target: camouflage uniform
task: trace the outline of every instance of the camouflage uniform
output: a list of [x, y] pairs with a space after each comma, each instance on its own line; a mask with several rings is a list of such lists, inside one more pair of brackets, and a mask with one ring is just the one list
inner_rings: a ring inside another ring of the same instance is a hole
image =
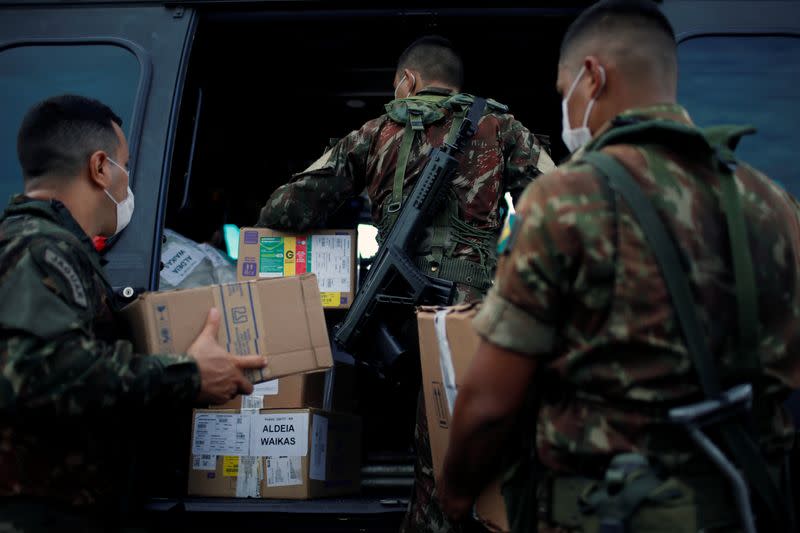
[[[276, 190], [261, 211], [259, 225], [285, 231], [301, 231], [323, 225], [326, 216], [350, 198], [366, 190], [371, 202], [373, 222], [386, 233], [384, 214], [391, 197], [404, 126], [384, 114], [349, 134], [306, 170], [294, 176], [292, 181]], [[493, 112], [484, 115], [472, 140], [466, 145], [452, 189], [458, 205], [458, 221], [450, 220], [454, 225], [465, 224], [467, 234], [471, 229], [497, 236], [502, 225], [499, 207], [505, 192], [510, 192], [515, 199], [533, 178], [554, 167], [552, 161], [539, 140], [511, 115]], [[444, 517], [433, 495], [433, 469], [423, 400], [420, 393], [415, 431], [417, 462], [415, 469], [415, 487], [403, 531], [441, 532], [454, 530]], [[428, 125], [412, 145], [402, 187], [407, 195], [425, 166], [429, 151], [442, 144], [453, 123], [453, 112], [446, 112], [441, 119]], [[486, 265], [489, 271], [494, 265], [494, 251], [483, 249], [478, 239], [469, 237], [452, 242], [452, 257]], [[485, 288], [457, 283], [457, 302], [474, 301], [483, 298]], [[427, 254], [432, 239], [430, 230], [420, 241], [417, 257]], [[418, 95], [449, 94], [438, 89], [430, 89]]]
[[[678, 328], [671, 301], [654, 256], [625, 202], [605, 188], [595, 169], [580, 161], [580, 154], [528, 187], [517, 206], [519, 229], [498, 264], [496, 282], [474, 324], [487, 341], [536, 359], [549, 378], [540, 381], [545, 398], [535, 426], [538, 457], [551, 474], [601, 478], [612, 455], [635, 451], [673, 472], [694, 463], [700, 453], [682, 431], [665, 422], [665, 408], [701, 398], [693, 363]], [[725, 215], [721, 212], [719, 178], [707, 160], [665, 146], [624, 144], [601, 148], [624, 164], [650, 198], [679, 244], [712, 353], [724, 369], [735, 352], [737, 311]], [[762, 174], [742, 162], [736, 172], [758, 286], [760, 329], [759, 353], [769, 385], [771, 426], [766, 439], [782, 447], [792, 433], [791, 422], [780, 403], [800, 383], [800, 327], [800, 213], [796, 200]], [[586, 150], [592, 150], [610, 129], [636, 119], [659, 119], [690, 125], [689, 115], [679, 105], [664, 105], [628, 111], [601, 129]], [[654, 170], [654, 160], [664, 162], [672, 180], [664, 182]], [[556, 524], [541, 524], [545, 532]]]
[[189, 406], [199, 392], [200, 378], [196, 363], [187, 356], [138, 356], [129, 341], [118, 340], [121, 332], [113, 317], [113, 294], [91, 241], [60, 201], [35, 201], [20, 195], [12, 200], [0, 222], [0, 343], [0, 499], [7, 515], [17, 502], [34, 509], [41, 502], [51, 502], [55, 508], [89, 515], [108, 512], [128, 481], [132, 438], [155, 407]]

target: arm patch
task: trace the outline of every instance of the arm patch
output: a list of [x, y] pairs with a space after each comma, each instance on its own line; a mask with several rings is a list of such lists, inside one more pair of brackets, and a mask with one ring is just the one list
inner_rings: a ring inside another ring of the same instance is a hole
[[80, 306], [86, 308], [88, 304], [85, 289], [80, 277], [70, 263], [59, 254], [48, 247], [44, 253], [44, 261], [52, 267], [64, 277], [71, 289], [74, 302]]
[[502, 231], [498, 242], [497, 251], [498, 255], [509, 254], [513, 248], [514, 244], [518, 237], [522, 223], [520, 218], [516, 213], [511, 213], [507, 218]]

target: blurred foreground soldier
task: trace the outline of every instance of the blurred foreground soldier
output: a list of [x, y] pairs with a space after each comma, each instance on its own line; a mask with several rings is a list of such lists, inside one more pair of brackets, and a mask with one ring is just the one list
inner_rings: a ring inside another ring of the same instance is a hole
[[91, 239], [96, 236], [111, 236], [123, 230], [133, 214], [134, 198], [129, 184], [127, 143], [119, 119], [108, 107], [94, 100], [69, 95], [51, 98], [31, 108], [24, 120], [18, 135], [18, 152], [24, 178], [25, 194], [14, 198], [0, 219], [0, 531], [84, 531], [112, 527], [130, 476], [132, 428], [151, 422], [157, 411], [192, 407], [192, 403], [221, 403], [238, 394], [253, 391], [241, 369], [263, 367], [266, 361], [260, 356], [235, 357], [216, 343], [220, 312], [212, 311], [206, 325], [186, 355], [136, 355], [129, 341], [120, 339], [114, 316], [113, 294]]
[[[368, 122], [345, 137], [308, 169], [296, 175], [292, 181], [276, 190], [261, 211], [259, 226], [295, 232], [321, 226], [327, 216], [349, 199], [366, 189], [372, 205], [372, 215], [382, 243], [394, 223], [405, 199], [426, 165], [431, 148], [441, 146], [449, 132], [456, 130], [473, 100], [471, 95], [459, 93], [463, 76], [462, 61], [447, 41], [439, 37], [424, 37], [412, 43], [400, 57], [394, 79], [395, 99], [386, 105], [386, 114]], [[504, 194], [509, 191], [515, 199], [529, 182], [541, 172], [553, 168], [552, 161], [538, 140], [500, 104], [490, 100], [475, 135], [467, 144], [445, 204], [421, 239], [414, 258], [418, 267], [426, 274], [456, 282], [458, 302], [479, 300], [491, 284], [491, 273], [496, 265], [495, 243], [502, 226], [501, 206]], [[432, 497], [433, 483], [430, 446], [423, 401], [420, 393], [415, 436], [417, 450], [416, 483], [409, 510], [403, 527], [404, 531], [441, 532], [452, 530]], [[406, 325], [415, 331], [415, 324], [411, 321]]]
[[[792, 509], [784, 457], [792, 445], [793, 427], [781, 403], [800, 383], [800, 214], [796, 200], [763, 174], [735, 158], [732, 149], [749, 128], [722, 127], [699, 130], [676, 102], [676, 43], [671, 25], [650, 1], [609, 0], [590, 7], [571, 25], [562, 44], [557, 88], [563, 97], [564, 142], [576, 153], [569, 162], [529, 185], [518, 204], [516, 220], [499, 261], [495, 284], [474, 324], [483, 341], [456, 402], [448, 455], [438, 487], [445, 513], [456, 518], [468, 513], [476, 494], [519, 440], [507, 438], [516, 419], [535, 432], [535, 451], [540, 465], [523, 453], [509, 482], [509, 515], [517, 530], [561, 531], [650, 532], [753, 531], [753, 513], [759, 531], [790, 531]], [[540, 399], [538, 413], [526, 407], [534, 394]], [[752, 385], [753, 409], [746, 406]]]

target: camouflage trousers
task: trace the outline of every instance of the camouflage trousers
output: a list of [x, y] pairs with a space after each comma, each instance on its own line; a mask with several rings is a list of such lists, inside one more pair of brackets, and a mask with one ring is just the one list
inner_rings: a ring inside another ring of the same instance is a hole
[[486, 532], [485, 528], [473, 520], [469, 520], [464, 523], [455, 524], [449, 521], [443, 512], [436, 497], [435, 482], [429, 434], [423, 393], [421, 391], [418, 398], [415, 432], [414, 436], [416, 452], [415, 474], [414, 485], [408, 508], [401, 527], [401, 533], [461, 533]]

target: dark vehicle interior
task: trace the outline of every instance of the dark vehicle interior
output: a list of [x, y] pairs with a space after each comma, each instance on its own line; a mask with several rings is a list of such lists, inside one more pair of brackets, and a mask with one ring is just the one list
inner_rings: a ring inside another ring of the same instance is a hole
[[[552, 136], [560, 134], [560, 101], [555, 90], [557, 44], [570, 18], [560, 9], [547, 16], [528, 9], [494, 15], [490, 30], [485, 25], [486, 10], [440, 12], [435, 16], [400, 16], [388, 10], [377, 12], [278, 13], [272, 12], [209, 13], [200, 19], [189, 68], [171, 180], [166, 225], [196, 240], [206, 240], [220, 223], [252, 226], [270, 193], [320, 156], [332, 138], [340, 138], [383, 112], [383, 105], [392, 99], [392, 83], [396, 61], [405, 46], [421, 35], [436, 33], [449, 37], [464, 56], [466, 75], [465, 91], [491, 97], [510, 106], [511, 112], [533, 131]], [[334, 227], [364, 221], [364, 211], [358, 203], [346, 206], [328, 225]], [[563, 155], [563, 147], [558, 143], [556, 156]], [[191, 159], [190, 182], [185, 182]]]
[[[189, 67], [170, 182], [166, 226], [197, 241], [211, 241], [220, 246], [219, 233], [222, 224], [253, 225], [271, 192], [319, 157], [331, 139], [341, 137], [382, 113], [384, 104], [392, 99], [395, 62], [405, 46], [419, 36], [434, 33], [449, 37], [464, 56], [466, 75], [465, 92], [489, 96], [509, 106], [512, 113], [534, 132], [558, 139], [560, 131], [560, 100], [555, 89], [558, 43], [571, 17], [571, 10], [515, 10], [494, 14], [489, 30], [485, 24], [486, 10], [444, 10], [435, 15], [402, 16], [392, 12], [305, 13], [247, 12], [206, 13], [200, 20]], [[411, 487], [413, 427], [419, 380], [391, 384], [366, 368], [358, 367], [355, 402], [365, 424], [365, 493], [398, 497], [402, 507]], [[342, 206], [326, 223], [330, 228], [351, 228], [360, 223], [370, 224], [368, 204], [360, 197]], [[328, 311], [330, 327], [344, 315]], [[560, 143], [555, 143], [555, 158], [566, 155]]]

